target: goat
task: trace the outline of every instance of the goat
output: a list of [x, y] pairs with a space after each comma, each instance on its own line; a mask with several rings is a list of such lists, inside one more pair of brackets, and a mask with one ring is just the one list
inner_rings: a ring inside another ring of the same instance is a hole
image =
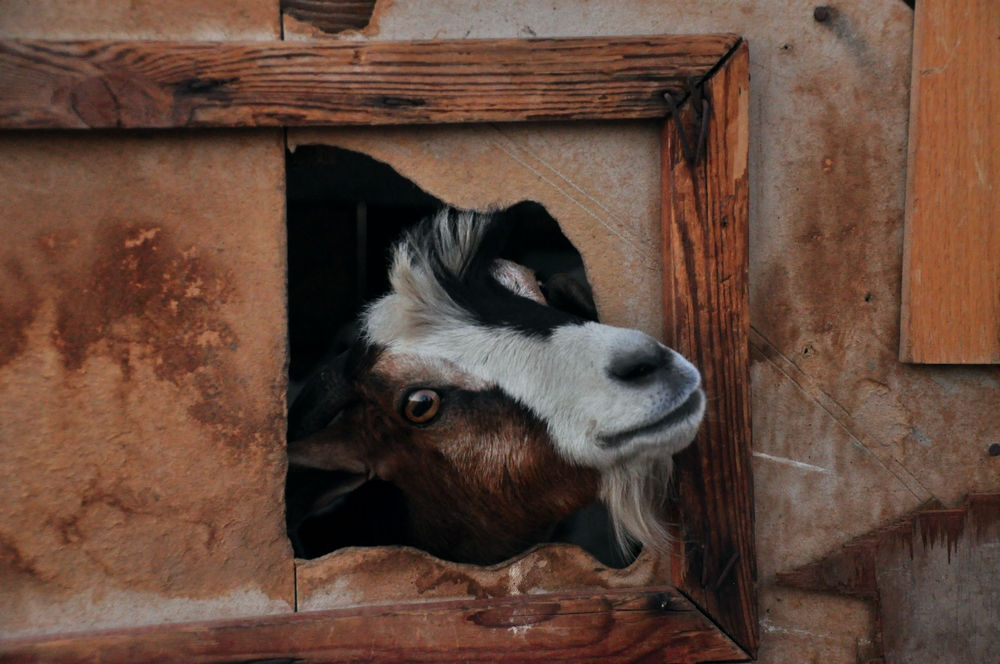
[[405, 498], [407, 533], [404, 542], [446, 559], [479, 564], [497, 563], [545, 539], [557, 523], [600, 498], [609, 511], [619, 543], [635, 540], [652, 549], [662, 549], [668, 537], [658, 515], [675, 454], [692, 441], [706, 407], [698, 370], [680, 355], [639, 331], [601, 325], [574, 281], [553, 279], [543, 286], [527, 268], [499, 258], [517, 209], [480, 213], [446, 208], [405, 234], [393, 250], [389, 293], [369, 306], [361, 317], [359, 341], [312, 376], [290, 409], [288, 458], [291, 466], [336, 471], [338, 482], [325, 488], [325, 497], [305, 507], [288, 505], [291, 528], [309, 511], [343, 496], [375, 478], [394, 484]]

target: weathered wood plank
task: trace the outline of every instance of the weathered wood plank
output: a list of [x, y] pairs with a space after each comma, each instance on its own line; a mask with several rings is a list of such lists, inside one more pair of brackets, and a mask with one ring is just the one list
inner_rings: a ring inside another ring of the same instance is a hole
[[0, 662], [70, 663], [125, 662], [184, 662], [197, 663], [269, 660], [308, 663], [351, 661], [403, 662], [408, 661], [631, 662], [652, 654], [657, 661], [686, 662], [747, 661], [742, 652], [680, 594], [672, 588], [648, 588], [641, 591], [608, 591], [453, 602], [422, 603], [303, 613], [250, 620], [181, 624], [99, 633], [64, 635], [0, 642]]
[[214, 43], [82, 41], [72, 42], [0, 40], [0, 129], [51, 128], [133, 128], [343, 125], [640, 118], [662, 117], [668, 110], [662, 93], [679, 90], [687, 77], [703, 77], [737, 43], [734, 35], [686, 35], [641, 37], [516, 40], [464, 40], [415, 42], [259, 43]]
[[[679, 504], [673, 519], [678, 523], [673, 570], [674, 584], [710, 614], [742, 648], [755, 655], [758, 643], [755, 547], [753, 525], [749, 391], [748, 200], [748, 49], [744, 42], [704, 86], [711, 105], [705, 154], [693, 169], [685, 160], [674, 123], [668, 120], [662, 132], [664, 296], [665, 335], [667, 343], [694, 361], [701, 371], [709, 405], [697, 442], [676, 457]], [[686, 109], [684, 118], [691, 120], [692, 110]], [[699, 135], [692, 126], [688, 135]]]
[[1000, 363], [1000, 181], [1000, 5], [994, 0], [944, 0], [916, 3], [904, 252], [900, 361], [922, 363]]

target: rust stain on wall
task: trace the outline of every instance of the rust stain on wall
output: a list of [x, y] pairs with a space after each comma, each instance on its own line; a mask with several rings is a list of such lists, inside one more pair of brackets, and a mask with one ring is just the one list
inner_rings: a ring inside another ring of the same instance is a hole
[[[854, 267], [885, 240], [881, 235], [885, 229], [870, 223], [872, 192], [872, 153], [865, 139], [876, 131], [875, 127], [859, 127], [845, 109], [827, 101], [824, 112], [814, 116], [815, 134], [822, 143], [816, 148], [802, 151], [800, 167], [790, 186], [795, 190], [792, 235], [796, 250], [785, 254], [785, 262], [764, 266], [761, 287], [754, 289], [753, 312], [755, 323], [766, 321], [769, 339], [780, 348], [794, 350], [791, 359], [801, 366], [826, 372], [842, 371], [850, 362], [846, 352], [858, 315], [864, 316], [865, 295], [872, 287], [867, 269], [860, 273]], [[828, 86], [816, 81], [796, 87], [795, 94], [828, 99]], [[865, 264], [869, 269], [894, 258], [887, 256], [874, 256]]]
[[[215, 265], [195, 244], [179, 245], [172, 230], [152, 222], [142, 223], [113, 221], [102, 224], [89, 239], [48, 230], [39, 235], [36, 245], [55, 269], [58, 295], [56, 324], [51, 336], [67, 371], [80, 371], [89, 355], [102, 354], [114, 358], [126, 383], [132, 381], [136, 362], [150, 363], [157, 378], [181, 388], [193, 386], [200, 397], [187, 411], [208, 427], [216, 439], [238, 448], [261, 440], [259, 432], [281, 426], [277, 412], [248, 411], [240, 407], [247, 397], [233, 362], [241, 340], [224, 318], [223, 309], [236, 295], [231, 268]], [[33, 320], [33, 310], [22, 304], [27, 322]], [[88, 251], [80, 259], [81, 242]], [[83, 259], [84, 267], [73, 263]], [[37, 286], [26, 286], [37, 293]]]
[[0, 567], [4, 568], [8, 573], [22, 574], [31, 577], [44, 577], [43, 573], [36, 565], [29, 555], [25, 554], [18, 546], [16, 541], [12, 538], [0, 534]]
[[102, 227], [93, 246], [99, 250], [83, 283], [64, 283], [62, 296], [58, 303], [58, 317], [54, 340], [68, 370], [79, 370], [87, 353], [101, 340], [108, 341], [108, 350], [118, 361], [126, 381], [131, 379], [130, 354], [135, 344], [148, 345], [158, 378], [180, 384], [181, 378], [218, 361], [220, 347], [229, 346], [235, 351], [236, 338], [216, 310], [231, 297], [231, 288], [198, 255], [195, 246], [182, 250], [174, 246], [170, 232], [155, 226], [114, 223]]
[[962, 510], [941, 510], [943, 511], [921, 513], [917, 520], [919, 526], [921, 541], [925, 549], [929, 547], [934, 548], [939, 542], [946, 545], [948, 553], [948, 559], [950, 563], [952, 550], [956, 547], [964, 532], [965, 519], [966, 513]]
[[[989, 573], [995, 567], [997, 531], [992, 529], [1000, 524], [1000, 494], [970, 495], [962, 509], [944, 510], [936, 501], [890, 525], [877, 529], [834, 550], [816, 562], [776, 575], [778, 585], [807, 590], [833, 592], [864, 597], [875, 604], [876, 614], [874, 643], [877, 655], [891, 661], [985, 661], [981, 655], [967, 656], [968, 641], [977, 640], [990, 642], [996, 639], [979, 639], [984, 627], [993, 625], [996, 610], [995, 593], [991, 589]], [[965, 525], [970, 518], [977, 531], [974, 541]], [[979, 643], [980, 651], [995, 652], [995, 645]], [[953, 656], [942, 659], [944, 652]]]
[[[293, 602], [293, 562], [284, 531], [282, 495], [284, 472], [284, 147], [282, 131], [206, 132], [7, 132], [0, 141], [0, 456], [0, 636], [254, 615], [291, 610]], [[194, 1], [107, 0], [96, 4], [9, 0], [0, 11], [0, 35], [5, 38], [90, 39], [271, 40], [280, 38], [280, 11], [275, 0], [217, 3]], [[77, 91], [82, 113], [113, 116], [114, 94], [144, 95], [149, 91], [113, 77]]]
[[0, 269], [6, 276], [4, 282], [8, 285], [0, 294], [0, 370], [25, 350], [27, 343], [26, 329], [34, 320], [40, 304], [40, 297], [30, 281], [26, 279], [21, 261], [16, 258], [9, 258]]
[[[249, 135], [23, 135], [4, 137], [0, 160], [0, 219], [7, 241], [0, 249], [0, 309], [5, 315], [4, 363], [0, 368], [0, 500], [7, 508], [0, 511], [0, 635], [290, 611], [293, 600], [292, 557], [284, 531], [282, 493], [284, 472], [284, 310], [283, 155], [279, 131]], [[244, 160], [254, 167], [231, 168]]]
[[982, 541], [995, 529], [1000, 528], [1000, 494], [983, 494], [970, 496], [969, 501], [969, 510], [972, 523], [975, 529], [977, 540]]

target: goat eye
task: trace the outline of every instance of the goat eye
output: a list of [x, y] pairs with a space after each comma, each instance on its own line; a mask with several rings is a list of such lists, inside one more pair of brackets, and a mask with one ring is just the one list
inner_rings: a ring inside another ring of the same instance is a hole
[[436, 415], [440, 408], [441, 399], [438, 393], [432, 390], [426, 389], [414, 391], [408, 396], [404, 409], [404, 414], [411, 422], [418, 423], [427, 423]]

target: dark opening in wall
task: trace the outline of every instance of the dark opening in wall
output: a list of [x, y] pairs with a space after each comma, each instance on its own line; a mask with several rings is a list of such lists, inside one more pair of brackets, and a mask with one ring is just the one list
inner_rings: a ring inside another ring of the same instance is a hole
[[[445, 205], [387, 166], [364, 154], [326, 146], [304, 146], [287, 155], [288, 295], [289, 345], [289, 404], [293, 402], [309, 376], [349, 348], [358, 337], [357, 320], [364, 307], [389, 292], [388, 271], [391, 248], [402, 233]], [[402, 492], [391, 483], [379, 480], [361, 481], [356, 474], [297, 468], [290, 469], [285, 493], [289, 532], [297, 558], [315, 558], [343, 547], [407, 544], [407, 505]], [[541, 204], [519, 202], [516, 224], [501, 256], [534, 270], [540, 282], [569, 278], [590, 297], [582, 258]], [[560, 523], [549, 535], [549, 540], [577, 543], [608, 565], [622, 567], [631, 562], [635, 554], [621, 555], [613, 544], [608, 514], [597, 504]], [[581, 310], [578, 298], [554, 305], [590, 319], [597, 318], [594, 309]]]
[[289, 377], [292, 384], [300, 384], [326, 355], [342, 352], [354, 337], [353, 324], [363, 305], [388, 292], [387, 261], [391, 245], [401, 233], [441, 207], [443, 203], [425, 192], [388, 166], [360, 153], [324, 146], [303, 146], [288, 155], [286, 167], [287, 186], [289, 347], [290, 355]]

